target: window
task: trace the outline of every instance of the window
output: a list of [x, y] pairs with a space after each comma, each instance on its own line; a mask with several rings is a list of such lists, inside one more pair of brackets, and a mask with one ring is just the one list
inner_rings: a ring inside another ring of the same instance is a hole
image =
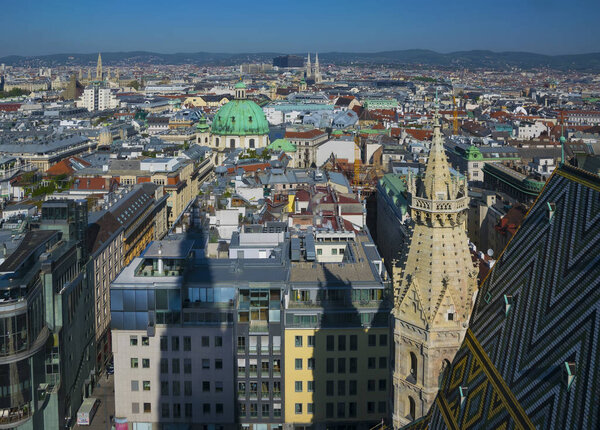
[[408, 417], [410, 420], [414, 420], [416, 413], [416, 405], [415, 400], [411, 397], [410, 396], [408, 397], [409, 403], [409, 412]]
[[315, 367], [315, 359], [313, 358], [308, 358], [307, 361], [307, 368], [311, 370], [313, 370]]
[[296, 358], [295, 361], [295, 369], [298, 370], [302, 370], [302, 359], [300, 358]]
[[329, 373], [333, 373], [334, 371], [334, 359], [332, 358], [327, 358], [326, 361], [326, 372]]
[[357, 358], [355, 357], [351, 357], [349, 360], [349, 373], [357, 373]]
[[184, 381], [184, 396], [192, 396], [193, 389], [192, 388], [192, 381]]
[[448, 312], [447, 317], [448, 321], [453, 321], [454, 319], [454, 313], [452, 312]]
[[345, 396], [346, 392], [345, 386], [346, 388], [345, 381], [341, 380], [339, 381], [338, 382], [338, 396]]
[[322, 255], [323, 251], [322, 248], [318, 248], [317, 250], [317, 254], [318, 256]]
[[142, 360], [142, 367], [145, 368], [149, 368], [150, 366], [150, 359], [144, 358]]
[[174, 351], [179, 351], [179, 337], [177, 336], [175, 336], [171, 338], [171, 350]]
[[214, 339], [214, 346], [217, 347], [222, 347], [223, 345], [223, 340], [222, 336], [215, 336]]
[[410, 369], [409, 373], [412, 378], [417, 379], [417, 368], [418, 366], [417, 359], [416, 355], [412, 352], [410, 352]]
[[357, 381], [355, 380], [350, 380], [349, 383], [349, 395], [356, 395], [357, 393]]
[[242, 352], [241, 353], [245, 352], [246, 346], [246, 339], [247, 338], [239, 336], [241, 337], [238, 337], [238, 343], [237, 341], [238, 347], [238, 352]]
[[210, 381], [202, 381], [202, 391], [205, 392], [210, 392]]
[[379, 345], [382, 346], [387, 346], [387, 334], [380, 334], [379, 339]]
[[223, 363], [222, 359], [215, 359], [215, 369], [222, 369], [223, 367]]
[[167, 351], [168, 347], [168, 340], [167, 336], [161, 336], [160, 339], [160, 350], [163, 351]]
[[132, 413], [136, 414], [139, 413], [139, 403], [132, 403]]
[[381, 401], [379, 402], [378, 403], [378, 412], [381, 413], [386, 413], [386, 403], [385, 401]]
[[244, 417], [246, 417], [247, 414], [246, 409], [246, 404], [242, 403], [240, 403], [239, 406], [239, 416]]
[[314, 404], [312, 403], [307, 403], [307, 413], [310, 414], [314, 414]]
[[257, 404], [253, 403], [254, 404], [250, 404], [250, 416], [253, 417], [257, 417], [258, 413], [257, 406]]
[[310, 392], [314, 392], [314, 381], [307, 381], [307, 391]]
[[209, 338], [210, 340], [209, 336], [202, 336], [202, 347], [209, 347], [210, 345]]
[[131, 368], [138, 368], [138, 358], [131, 358], [130, 360], [130, 364]]
[[168, 372], [168, 359], [164, 358], [161, 358], [160, 363], [160, 373], [163, 374], [167, 374]]
[[263, 359], [262, 361], [261, 359], [261, 376], [264, 377], [268, 377], [269, 375], [269, 360], [267, 360]]
[[356, 351], [357, 349], [357, 335], [350, 335], [350, 350], [352, 351]]
[[185, 358], [184, 361], [184, 373], [187, 374], [191, 374], [192, 372], [192, 363], [191, 359], [187, 358]]
[[223, 392], [223, 382], [221, 381], [215, 381], [214, 384], [215, 388], [215, 392]]
[[160, 394], [163, 396], [167, 396], [169, 393], [169, 382], [167, 381], [161, 381], [161, 385]]
[[230, 148], [235, 148], [235, 139], [230, 139]]
[[269, 382], [263, 380], [262, 382], [261, 380], [261, 395], [263, 399], [264, 399], [268, 398], [269, 394]]
[[387, 358], [385, 357], [379, 357], [379, 368], [381, 369], [385, 369], [387, 366]]
[[333, 381], [329, 380], [331, 381], [326, 381], [326, 395], [329, 396], [333, 396], [334, 394], [334, 381]]
[[139, 381], [136, 380], [132, 380], [131, 383], [131, 391], [139, 391]]
[[333, 255], [337, 255], [338, 251], [336, 248], [332, 248], [334, 249], [331, 249], [331, 254]]
[[173, 417], [176, 418], [180, 418], [181, 416], [181, 405], [177, 403], [173, 404]]
[[175, 396], [180, 396], [181, 394], [180, 386], [180, 382], [178, 381], [173, 381], [172, 384], [172, 395]]
[[302, 347], [302, 336], [295, 336], [295, 346], [298, 347]]
[[191, 351], [191, 337], [189, 336], [184, 336], [183, 339], [183, 350], [186, 351]]
[[307, 345], [310, 347], [314, 347], [314, 336], [309, 335], [307, 338]]
[[203, 413], [206, 414], [210, 414], [211, 408], [211, 407], [210, 403], [203, 403]]
[[385, 391], [386, 389], [386, 379], [380, 379], [379, 382], [379, 390], [381, 391]]
[[339, 335], [338, 338], [338, 350], [341, 351], [345, 351], [346, 349], [346, 336], [344, 335]]
[[273, 416], [276, 417], [281, 417], [281, 405], [279, 404], [274, 404], [273, 407]]
[[374, 357], [368, 357], [368, 369], [375, 369], [376, 367], [376, 358]]
[[193, 407], [192, 403], [186, 403], [185, 406], [185, 417], [187, 418], [191, 418], [193, 415]]
[[130, 346], [137, 346], [138, 344], [138, 337], [136, 336], [130, 336]]
[[[251, 138], [249, 141], [249, 148], [255, 148], [255, 139]], [[251, 116], [250, 119], [251, 121]], [[268, 414], [267, 415], [268, 417]]]
[[342, 373], [340, 374], [346, 373], [346, 359], [344, 358], [338, 358], [338, 373]]
[[238, 396], [242, 396], [242, 397], [246, 395], [246, 383], [244, 382], [238, 382]]
[[295, 381], [295, 392], [302, 392], [302, 388], [303, 384], [302, 381]]
[[376, 346], [376, 335], [368, 335], [368, 345], [369, 347], [373, 347]]
[[326, 339], [326, 347], [327, 351], [333, 351], [334, 349], [334, 339], [335, 339], [333, 335], [328, 335]]
[[374, 413], [375, 413], [375, 402], [367, 402], [367, 412], [371, 414]]
[[150, 391], [150, 381], [143, 381], [143, 391]]
[[326, 417], [329, 418], [333, 418], [334, 412], [334, 404], [332, 403], [326, 403]]
[[210, 369], [210, 359], [202, 359], [202, 368], [205, 369]]
[[367, 390], [370, 391], [375, 391], [375, 380], [368, 380], [367, 383]]
[[351, 402], [349, 403], [348, 412], [348, 416], [352, 418], [356, 417], [357, 411], [357, 407], [356, 402]]
[[146, 413], [151, 413], [151, 403], [144, 403], [143, 406], [143, 412]]
[[162, 403], [161, 406], [161, 417], [164, 418], [169, 418], [170, 416], [170, 405], [167, 403]]
[[149, 346], [149, 337], [143, 336], [142, 339], [142, 346]]
[[179, 374], [180, 372], [180, 363], [179, 359], [172, 359], [172, 364], [171, 366], [173, 375], [174, 374]]
[[215, 407], [216, 414], [223, 414], [224, 407], [222, 403], [217, 403], [216, 402]]
[[340, 401], [337, 405], [337, 417], [339, 418], [343, 418], [345, 415], [345, 403], [341, 402]]
[[298, 414], [302, 414], [302, 403], [295, 403], [295, 413]]

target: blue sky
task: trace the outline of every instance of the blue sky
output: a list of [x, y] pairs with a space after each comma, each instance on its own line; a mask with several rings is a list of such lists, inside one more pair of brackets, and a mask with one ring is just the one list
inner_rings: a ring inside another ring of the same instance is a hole
[[139, 50], [162, 52], [293, 52], [320, 51], [372, 52], [385, 50], [422, 48], [445, 52], [476, 49], [488, 49], [496, 51], [526, 51], [550, 54], [600, 52], [600, 0], [389, 0], [305, 0], [301, 1], [279, 0], [252, 1], [228, 0], [81, 0], [77, 1], [57, 0], [1, 1], [0, 16], [0, 55], [35, 55], [57, 53], [84, 53]]

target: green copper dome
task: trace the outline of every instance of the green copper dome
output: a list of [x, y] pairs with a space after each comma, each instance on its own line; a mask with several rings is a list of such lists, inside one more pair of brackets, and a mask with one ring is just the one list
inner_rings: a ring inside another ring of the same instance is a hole
[[219, 109], [212, 122], [211, 133], [215, 135], [231, 135], [235, 136], [258, 135], [265, 135], [269, 133], [269, 126], [263, 111], [255, 102], [245, 99], [236, 99], [227, 103]]
[[237, 89], [242, 89], [246, 88], [245, 82], [241, 81], [237, 83], [234, 88]]

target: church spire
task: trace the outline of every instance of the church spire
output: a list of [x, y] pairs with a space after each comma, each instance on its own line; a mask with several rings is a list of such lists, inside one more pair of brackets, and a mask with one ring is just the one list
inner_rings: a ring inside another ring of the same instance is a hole
[[441, 132], [441, 128], [439, 120], [439, 112], [436, 104], [433, 125], [434, 125], [433, 136], [423, 182], [424, 184], [424, 193], [423, 197], [433, 200], [447, 200], [452, 199], [451, 180], [449, 167], [443, 145], [443, 138]]
[[102, 68], [102, 62], [101, 55], [99, 52], [98, 56], [96, 72], [96, 80], [100, 81], [101, 80], [102, 80], [103, 73]]

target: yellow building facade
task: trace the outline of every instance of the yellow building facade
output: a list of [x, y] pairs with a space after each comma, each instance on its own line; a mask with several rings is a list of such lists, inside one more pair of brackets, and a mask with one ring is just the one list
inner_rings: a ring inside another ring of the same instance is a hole
[[389, 412], [390, 384], [390, 332], [388, 327], [366, 328], [285, 329], [285, 345], [286, 363], [284, 372], [285, 376], [285, 422], [300, 427], [320, 423], [376, 423], [387, 417]]

